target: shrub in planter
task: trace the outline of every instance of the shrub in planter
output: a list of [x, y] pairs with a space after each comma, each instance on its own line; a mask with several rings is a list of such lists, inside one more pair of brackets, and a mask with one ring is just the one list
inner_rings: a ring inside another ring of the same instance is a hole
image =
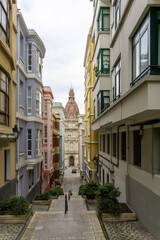
[[53, 196], [55, 196], [64, 195], [63, 190], [61, 187], [57, 186], [58, 187], [54, 187], [56, 188], [52, 191], [50, 191], [50, 195]]
[[11, 215], [22, 215], [28, 212], [29, 210], [29, 205], [28, 201], [24, 198], [20, 196], [21, 197], [16, 196], [12, 196], [9, 200], [2, 202], [1, 207], [1, 211], [4, 212], [5, 212]]
[[78, 196], [79, 195], [84, 195], [84, 190], [85, 192], [86, 185], [81, 185], [79, 188]]
[[49, 192], [45, 192], [45, 193], [41, 195], [41, 199], [44, 200], [49, 200], [50, 198], [50, 193]]
[[114, 185], [110, 183], [106, 183], [102, 186], [99, 186], [98, 191], [96, 193], [97, 206], [99, 210], [105, 213], [110, 213], [116, 216], [120, 214], [121, 212], [121, 208], [120, 204], [117, 199], [120, 195], [119, 189], [114, 187]]
[[98, 189], [98, 185], [99, 186], [95, 181], [90, 181], [92, 182], [87, 183], [84, 188], [83, 191], [83, 195], [86, 195], [87, 197], [87, 199], [95, 199], [95, 193]]

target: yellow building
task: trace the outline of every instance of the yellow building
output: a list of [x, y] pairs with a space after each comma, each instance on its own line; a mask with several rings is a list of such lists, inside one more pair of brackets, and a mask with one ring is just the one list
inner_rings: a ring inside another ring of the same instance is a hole
[[93, 94], [94, 78], [95, 80], [94, 74], [92, 56], [93, 58], [93, 53], [94, 45], [91, 40], [91, 30], [90, 28], [87, 40], [85, 55], [84, 61], [85, 73], [85, 124], [85, 170], [86, 180], [89, 181], [93, 180], [97, 180], [97, 164], [92, 160], [95, 159], [98, 155], [98, 136], [97, 132], [92, 130], [92, 128], [91, 124], [94, 119], [94, 109]]
[[16, 193], [16, 172], [15, 168], [16, 164], [15, 159], [15, 143], [17, 135], [17, 130], [15, 125], [16, 117], [16, 70], [15, 66], [16, 60], [16, 17], [17, 7], [16, 0], [7, 0], [3, 1], [0, 1], [0, 16], [2, 16], [0, 19], [0, 200], [8, 198], [12, 195]]

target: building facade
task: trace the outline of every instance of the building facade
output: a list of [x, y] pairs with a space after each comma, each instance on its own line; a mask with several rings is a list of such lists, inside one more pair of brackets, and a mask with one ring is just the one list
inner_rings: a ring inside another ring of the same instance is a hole
[[16, 163], [15, 148], [15, 143], [17, 138], [16, 117], [16, 54], [16, 34], [17, 30], [16, 25], [16, 18], [17, 6], [15, 0], [0, 1], [0, 16], [4, 16], [0, 18], [0, 200], [8, 199], [11, 195], [16, 194], [16, 171], [15, 167]]
[[26, 25], [22, 15], [19, 11], [17, 17], [17, 60], [16, 73], [17, 77], [16, 100], [16, 121], [19, 132], [19, 137], [16, 143], [16, 161], [17, 183], [17, 195], [25, 197], [30, 203], [35, 195], [39, 195], [41, 192], [41, 167], [43, 158], [42, 151], [42, 129], [43, 125], [42, 112], [42, 92], [43, 88], [42, 77], [42, 60], [45, 54], [45, 49], [44, 45], [42, 41], [38, 35], [34, 30], [29, 30]]
[[43, 122], [42, 141], [43, 160], [42, 169], [42, 193], [43, 193], [50, 190], [50, 189], [53, 184], [53, 177], [52, 177], [54, 174], [53, 155], [53, 123], [54, 119], [53, 112], [53, 96], [51, 88], [49, 86], [45, 86], [43, 87], [42, 110]]
[[65, 121], [64, 108], [62, 104], [63, 103], [58, 102], [54, 102], [53, 105], [53, 111], [55, 115], [58, 111], [60, 115], [60, 174], [61, 178], [63, 177], [64, 173], [64, 151], [65, 135]]
[[159, 156], [160, 152], [159, 148], [160, 136], [160, 103], [159, 99], [160, 85], [160, 72], [159, 68], [160, 62], [160, 2], [155, 0], [147, 1], [112, 0], [107, 2], [94, 0], [94, 15], [91, 35], [95, 45], [93, 60], [93, 67], [99, 67], [93, 90], [95, 105], [95, 118], [92, 123], [92, 129], [99, 131], [99, 181], [102, 184], [108, 181], [113, 183], [120, 189], [121, 195], [119, 200], [123, 202], [127, 201], [131, 207], [135, 210], [138, 218], [153, 235], [158, 240], [160, 233], [160, 209], [159, 205], [160, 199], [160, 165]]
[[88, 181], [97, 180], [97, 164], [94, 163], [93, 160], [98, 154], [98, 132], [92, 130], [91, 124], [94, 119], [94, 111], [93, 92], [94, 82], [95, 82], [93, 66], [93, 62], [92, 58], [93, 58], [94, 43], [92, 42], [91, 33], [91, 29], [90, 29], [87, 40], [85, 55], [84, 61], [85, 73], [85, 83], [84, 81], [85, 89], [85, 149], [86, 147], [85, 152], [86, 153], [85, 160], [85, 172], [86, 180]]
[[73, 89], [71, 88], [69, 92], [69, 96], [68, 101], [65, 107], [65, 167], [67, 167], [71, 166], [79, 168], [79, 137], [78, 139], [79, 134], [78, 129], [79, 115], [79, 111], [78, 106], [75, 100], [75, 94]]

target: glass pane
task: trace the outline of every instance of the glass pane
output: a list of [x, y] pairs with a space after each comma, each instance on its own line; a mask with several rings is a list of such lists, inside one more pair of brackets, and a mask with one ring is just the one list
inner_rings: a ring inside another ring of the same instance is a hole
[[31, 97], [31, 87], [28, 87], [28, 97]]
[[5, 31], [6, 31], [6, 15], [3, 9], [2, 10], [2, 25]]
[[99, 68], [99, 72], [101, 69], [101, 54], [99, 54], [99, 67], [98, 65]]
[[137, 79], [136, 78], [140, 73], [139, 65], [140, 61], [139, 63], [139, 57], [140, 53], [138, 52], [140, 52], [139, 47], [139, 43], [137, 43], [137, 44], [133, 50], [133, 79]]
[[110, 26], [109, 15], [104, 15], [104, 23], [103, 21], [104, 26], [103, 24], [104, 30], [109, 30], [110, 28]]
[[141, 72], [143, 72], [148, 66], [149, 61], [148, 56], [148, 29], [143, 35], [141, 39]]
[[103, 14], [108, 14], [110, 12], [109, 8], [107, 9], [103, 9]]
[[109, 56], [103, 56], [103, 69], [105, 69], [109, 70]]
[[28, 98], [28, 108], [31, 108], [31, 98]]
[[120, 92], [120, 84], [119, 79], [120, 81], [119, 77], [120, 77], [118, 73], [116, 76], [116, 84], [115, 82], [116, 86], [115, 91], [116, 97], [119, 96]]
[[107, 91], [103, 91], [103, 96], [110, 96], [110, 91], [108, 89]]
[[158, 26], [158, 64], [160, 67], [160, 23]]
[[0, 93], [0, 111], [6, 112], [5, 111], [5, 94], [1, 92]]

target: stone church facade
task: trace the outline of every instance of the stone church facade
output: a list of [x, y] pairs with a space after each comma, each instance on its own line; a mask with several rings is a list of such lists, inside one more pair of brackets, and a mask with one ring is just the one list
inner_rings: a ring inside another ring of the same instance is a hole
[[80, 152], [80, 137], [79, 128], [80, 130], [79, 124], [81, 124], [79, 110], [78, 106], [75, 100], [75, 94], [73, 89], [71, 88], [69, 92], [68, 102], [66, 103], [65, 110], [65, 167], [74, 166], [72, 167], [79, 168], [81, 155]]

